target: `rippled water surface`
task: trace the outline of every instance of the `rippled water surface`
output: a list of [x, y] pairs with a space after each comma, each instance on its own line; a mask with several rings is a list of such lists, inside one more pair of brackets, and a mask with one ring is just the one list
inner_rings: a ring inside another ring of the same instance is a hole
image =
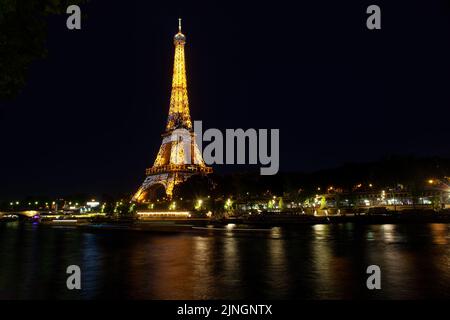
[[[115, 298], [140, 299], [234, 299], [249, 298], [288, 299], [381, 299], [450, 298], [450, 224], [360, 225], [349, 224], [304, 226], [292, 228], [274, 228], [269, 231], [225, 232], [150, 233], [146, 232], [117, 231], [93, 233], [80, 231], [69, 227], [46, 227], [28, 224], [0, 223], [0, 299], [53, 298], [66, 299]], [[366, 287], [366, 267], [372, 264], [380, 265], [382, 273], [382, 290], [369, 292]], [[82, 271], [82, 291], [69, 291], [66, 287], [66, 267], [74, 264], [80, 266]]]

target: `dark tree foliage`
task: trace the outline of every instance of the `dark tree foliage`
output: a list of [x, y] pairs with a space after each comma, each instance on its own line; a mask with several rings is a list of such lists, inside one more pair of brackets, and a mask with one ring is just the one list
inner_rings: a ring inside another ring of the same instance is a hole
[[175, 186], [173, 193], [176, 198], [194, 199], [206, 197], [209, 195], [214, 197], [217, 193], [216, 186], [219, 182], [219, 177], [213, 174], [208, 176], [202, 175], [195, 175], [188, 178], [185, 182]]
[[324, 170], [309, 175], [307, 181], [310, 186], [315, 187], [311, 184], [322, 185], [327, 185], [338, 184], [343, 187], [349, 189], [357, 183], [366, 183], [370, 182], [385, 186], [392, 186], [401, 183], [406, 185], [421, 184], [430, 177], [439, 177], [450, 176], [450, 159], [441, 158], [437, 157], [425, 158], [410, 156], [391, 156], [380, 161], [356, 164], [348, 164], [334, 169]]
[[450, 177], [450, 159], [438, 158], [422, 158], [406, 156], [393, 156], [380, 161], [355, 164], [347, 164], [336, 168], [309, 173], [282, 173], [272, 176], [262, 176], [257, 173], [242, 173], [223, 175], [193, 176], [185, 182], [175, 188], [175, 196], [190, 199], [200, 198], [209, 195], [215, 199], [232, 197], [238, 199], [256, 197], [288, 195], [292, 197], [307, 197], [317, 193], [317, 187], [335, 186], [350, 192], [355, 185], [360, 183], [365, 184], [371, 183], [378, 187], [393, 187], [399, 184], [404, 184], [411, 192], [423, 188], [425, 181], [431, 177]]
[[24, 86], [26, 82], [28, 69], [30, 65], [34, 60], [44, 58], [47, 53], [45, 45], [47, 34], [47, 16], [55, 14], [65, 14], [68, 6], [74, 4], [80, 4], [86, 2], [86, 0], [0, 0], [0, 101], [12, 99], [17, 95]]

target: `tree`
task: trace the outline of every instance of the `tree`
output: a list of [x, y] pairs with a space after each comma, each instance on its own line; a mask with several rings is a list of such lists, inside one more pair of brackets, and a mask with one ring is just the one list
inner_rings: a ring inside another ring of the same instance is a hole
[[175, 198], [182, 198], [194, 200], [200, 198], [204, 198], [211, 195], [215, 193], [215, 188], [217, 184], [215, 181], [216, 177], [213, 175], [193, 175], [185, 181], [175, 186], [173, 192]]
[[69, 5], [85, 3], [88, 0], [28, 0], [24, 1], [10, 0], [0, 0], [0, 101], [3, 100], [13, 99], [25, 85], [29, 66], [35, 60], [44, 58], [47, 54], [45, 46], [47, 35], [47, 17], [50, 15], [66, 13], [66, 9]]

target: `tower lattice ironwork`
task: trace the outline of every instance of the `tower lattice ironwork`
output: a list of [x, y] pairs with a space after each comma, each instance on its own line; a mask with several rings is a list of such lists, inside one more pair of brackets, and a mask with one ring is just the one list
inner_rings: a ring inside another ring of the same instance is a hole
[[181, 19], [179, 19], [179, 28], [178, 32], [174, 37], [175, 52], [171, 94], [170, 105], [168, 119], [165, 131], [162, 135], [163, 140], [155, 161], [151, 168], [146, 169], [146, 178], [141, 186], [133, 197], [133, 201], [144, 201], [156, 186], [162, 185], [165, 189], [166, 195], [171, 198], [175, 185], [184, 181], [194, 174], [207, 174], [212, 172], [212, 168], [205, 165], [202, 156], [195, 140], [195, 135], [192, 128], [192, 124], [190, 116], [187, 88], [184, 47], [186, 42], [186, 37], [181, 31]]

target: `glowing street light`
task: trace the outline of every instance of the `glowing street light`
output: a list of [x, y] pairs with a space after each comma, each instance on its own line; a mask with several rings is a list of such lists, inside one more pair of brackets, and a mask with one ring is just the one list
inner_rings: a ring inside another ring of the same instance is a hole
[[196, 210], [200, 209], [202, 207], [203, 201], [202, 199], [198, 199], [196, 204], [195, 207]]

